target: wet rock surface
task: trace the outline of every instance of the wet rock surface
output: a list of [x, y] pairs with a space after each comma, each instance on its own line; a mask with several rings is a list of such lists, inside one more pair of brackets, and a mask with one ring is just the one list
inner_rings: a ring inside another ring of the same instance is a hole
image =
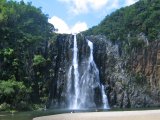
[[[105, 91], [108, 97], [109, 103], [111, 108], [136, 108], [143, 107], [160, 106], [160, 86], [159, 88], [160, 82], [160, 59], [160, 43], [157, 41], [152, 43], [145, 48], [141, 49], [133, 50], [131, 54], [129, 55], [124, 54], [121, 50], [122, 50], [121, 46], [117, 44], [113, 44], [103, 36], [100, 35], [96, 36], [89, 36], [77, 35], [78, 52], [78, 56], [79, 60], [78, 63], [80, 67], [78, 71], [83, 71], [85, 67], [84, 59], [89, 56], [89, 47], [87, 46], [86, 39], [90, 40], [93, 44], [93, 48], [94, 59], [97, 66], [99, 70], [100, 78], [101, 83], [104, 85]], [[61, 106], [62, 107], [66, 106], [66, 93], [65, 95], [66, 87], [67, 73], [72, 61], [73, 35], [59, 35], [57, 41], [56, 45], [57, 49], [55, 57], [54, 79], [52, 81], [50, 92], [50, 100], [48, 103], [53, 107], [57, 107]], [[99, 94], [99, 92], [96, 93]]]

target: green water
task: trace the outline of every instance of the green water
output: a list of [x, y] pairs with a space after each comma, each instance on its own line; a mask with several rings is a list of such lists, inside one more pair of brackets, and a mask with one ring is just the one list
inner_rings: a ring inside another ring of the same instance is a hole
[[[8, 112], [0, 112], [0, 120], [31, 120], [36, 117], [51, 115], [66, 113], [70, 113], [74, 110], [68, 110], [56, 109], [54, 110], [41, 111], [37, 111], [21, 112], [17, 112], [13, 114], [12, 114]], [[160, 109], [160, 107], [155, 107], [157, 108], [153, 107], [155, 108], [147, 108], [131, 109], [114, 109], [106, 110], [98, 109], [98, 111], [96, 109], [84, 110], [77, 110], [73, 112], [75, 112], [77, 113], [78, 112], [96, 112], [94, 111], [100, 112], [105, 112], [120, 111], [127, 111], [142, 110], [153, 110]]]
[[[31, 120], [36, 117], [51, 115], [66, 113], [70, 113], [74, 111], [72, 110], [65, 110], [58, 109], [54, 110], [40, 111], [21, 112], [17, 112], [13, 114], [8, 112], [9, 113], [5, 112], [0, 112], [0, 120]], [[91, 109], [93, 110], [77, 110], [73, 112], [77, 112], [75, 113], [79, 112], [95, 112], [95, 109]]]
[[0, 112], [0, 120], [31, 120], [36, 117], [50, 115], [58, 114], [65, 113], [67, 113], [71, 111], [63, 110], [51, 110], [53, 111], [50, 110], [48, 111], [37, 111], [23, 112], [17, 112], [13, 114], [8, 112]]

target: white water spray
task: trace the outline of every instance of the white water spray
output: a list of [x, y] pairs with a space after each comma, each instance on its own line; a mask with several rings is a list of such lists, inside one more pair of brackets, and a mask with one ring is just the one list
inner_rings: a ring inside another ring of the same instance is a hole
[[[99, 71], [94, 61], [93, 56], [93, 43], [92, 42], [88, 40], [87, 43], [88, 41], [88, 45], [90, 48], [90, 53], [89, 62], [91, 66], [92, 64], [94, 69], [93, 70], [95, 71], [95, 75], [97, 80], [96, 79], [97, 84], [101, 85], [100, 84], [99, 75]], [[105, 95], [104, 85], [99, 86], [101, 87], [102, 101], [103, 105], [103, 109], [109, 109], [108, 100], [106, 93]]]
[[[69, 107], [71, 109], [78, 109], [78, 104], [79, 88], [79, 79], [78, 64], [78, 53], [77, 42], [76, 35], [74, 35], [74, 39], [73, 52], [73, 57], [72, 64], [69, 69], [68, 75], [67, 90], [67, 95]], [[73, 77], [72, 74], [72, 70], [73, 72]]]
[[74, 35], [74, 42], [73, 57], [73, 61], [74, 75], [74, 83], [75, 97], [73, 103], [73, 109], [77, 109], [78, 107], [78, 103], [79, 89], [79, 79], [78, 64], [78, 60], [77, 56], [78, 58], [78, 53], [77, 42], [76, 35]]
[[102, 99], [103, 105], [103, 109], [109, 109], [110, 108], [108, 104], [108, 99], [106, 93], [105, 95], [104, 85], [101, 85], [102, 89], [101, 87]]
[[67, 97], [69, 108], [70, 109], [84, 109], [93, 108], [97, 108], [95, 101], [96, 96], [95, 95], [95, 90], [97, 89], [99, 90], [102, 97], [102, 99], [100, 100], [103, 105], [103, 109], [109, 109], [109, 107], [107, 97], [104, 90], [104, 86], [102, 85], [101, 85], [99, 77], [99, 71], [94, 61], [93, 54], [93, 44], [91, 41], [87, 40], [87, 42], [90, 52], [89, 56], [87, 60], [84, 60], [85, 65], [83, 70], [81, 74], [79, 74], [78, 67], [79, 67], [78, 62], [78, 52], [76, 35], [74, 35], [73, 55], [72, 65], [69, 68], [68, 74], [67, 89]]

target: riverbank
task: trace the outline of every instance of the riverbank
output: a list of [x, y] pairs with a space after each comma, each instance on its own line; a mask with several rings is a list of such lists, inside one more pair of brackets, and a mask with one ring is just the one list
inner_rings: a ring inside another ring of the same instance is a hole
[[35, 120], [118, 120], [116, 119], [121, 120], [160, 120], [160, 110], [145, 110], [143, 111], [129, 111], [113, 112], [98, 112], [82, 113], [70, 113], [55, 115], [39, 117], [32, 119]]

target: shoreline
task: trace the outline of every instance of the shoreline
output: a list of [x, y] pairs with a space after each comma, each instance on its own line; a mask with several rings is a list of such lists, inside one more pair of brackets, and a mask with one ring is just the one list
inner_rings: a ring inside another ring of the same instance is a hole
[[123, 111], [107, 112], [94, 112], [78, 113], [69, 113], [54, 115], [38, 117], [33, 119], [34, 120], [160, 120], [160, 110], [145, 110], [141, 111]]

